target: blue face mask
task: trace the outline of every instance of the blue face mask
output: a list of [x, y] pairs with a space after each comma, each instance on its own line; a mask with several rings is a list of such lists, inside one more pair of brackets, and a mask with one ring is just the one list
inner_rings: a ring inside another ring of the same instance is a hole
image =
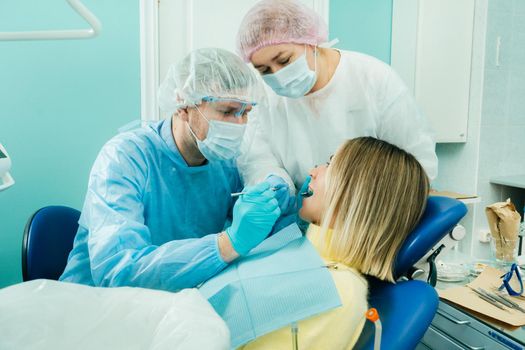
[[292, 98], [298, 98], [303, 96], [311, 90], [315, 83], [317, 78], [316, 73], [316, 61], [317, 55], [315, 51], [314, 56], [314, 71], [310, 70], [306, 58], [306, 53], [301, 56], [294, 61], [273, 74], [267, 74], [262, 76], [264, 81], [279, 95]]
[[198, 112], [209, 124], [207, 136], [203, 141], [199, 140], [189, 125], [188, 126], [191, 133], [194, 137], [197, 143], [199, 150], [206, 159], [210, 161], [224, 160], [228, 160], [236, 157], [239, 153], [245, 130], [247, 124], [238, 124], [214, 120], [208, 120], [197, 106], [196, 108]]

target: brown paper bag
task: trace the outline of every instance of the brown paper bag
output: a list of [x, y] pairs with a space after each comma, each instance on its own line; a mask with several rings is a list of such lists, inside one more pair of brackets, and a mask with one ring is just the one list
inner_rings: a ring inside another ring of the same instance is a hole
[[494, 241], [496, 249], [496, 258], [500, 260], [508, 260], [508, 257], [512, 257], [518, 243], [518, 236], [521, 217], [509, 197], [505, 202], [498, 202], [486, 207], [485, 211], [492, 237]]

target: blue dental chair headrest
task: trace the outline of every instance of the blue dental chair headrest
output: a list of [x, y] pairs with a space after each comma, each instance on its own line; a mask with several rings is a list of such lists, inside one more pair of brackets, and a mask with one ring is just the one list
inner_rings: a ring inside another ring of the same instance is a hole
[[402, 276], [443, 238], [447, 234], [451, 231], [460, 220], [466, 215], [467, 211], [466, 205], [455, 199], [437, 196], [430, 196], [427, 201], [427, 205], [424, 213], [419, 223], [412, 233], [408, 236], [397, 255], [395, 266], [395, 275], [397, 279]]
[[[417, 280], [400, 281], [395, 284], [367, 277], [369, 284], [369, 306], [377, 309], [383, 327], [381, 343], [381, 349], [398, 350], [415, 349], [427, 330], [435, 315], [439, 301], [437, 293], [430, 284]], [[395, 266], [395, 272], [396, 278], [403, 276], [411, 269], [413, 265], [426, 255], [445, 235], [449, 233], [466, 213], [467, 209], [463, 203], [452, 198], [432, 196], [428, 199], [426, 208], [422, 218], [413, 232], [409, 235], [398, 253]], [[362, 350], [374, 350], [374, 325], [367, 320], [365, 326], [354, 348]]]

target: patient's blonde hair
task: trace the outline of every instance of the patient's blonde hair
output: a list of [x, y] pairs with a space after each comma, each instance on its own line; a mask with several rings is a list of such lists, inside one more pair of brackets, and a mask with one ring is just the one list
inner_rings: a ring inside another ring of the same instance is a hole
[[397, 253], [408, 234], [413, 230], [421, 217], [425, 207], [429, 188], [429, 181], [423, 168], [412, 155], [389, 143], [370, 137], [362, 137], [347, 141], [338, 150], [328, 169], [326, 178], [325, 209], [322, 218], [322, 227], [321, 231], [323, 255], [334, 261], [341, 262], [371, 276], [394, 282], [393, 266]]

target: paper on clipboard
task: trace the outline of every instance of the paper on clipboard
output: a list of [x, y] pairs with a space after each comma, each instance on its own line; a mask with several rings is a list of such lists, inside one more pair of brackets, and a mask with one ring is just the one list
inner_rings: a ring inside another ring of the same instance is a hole
[[[487, 316], [495, 320], [500, 321], [513, 326], [525, 326], [525, 314], [517, 310], [506, 308], [502, 310], [478, 297], [476, 293], [466, 286], [462, 286], [438, 291], [440, 298], [447, 300], [465, 308], [474, 311], [479, 314]], [[500, 276], [505, 273], [492, 267], [486, 267], [482, 273], [473, 281], [468, 284], [469, 286], [482, 288], [490, 292], [494, 292], [501, 284]], [[525, 299], [508, 296], [521, 307], [525, 309]]]

